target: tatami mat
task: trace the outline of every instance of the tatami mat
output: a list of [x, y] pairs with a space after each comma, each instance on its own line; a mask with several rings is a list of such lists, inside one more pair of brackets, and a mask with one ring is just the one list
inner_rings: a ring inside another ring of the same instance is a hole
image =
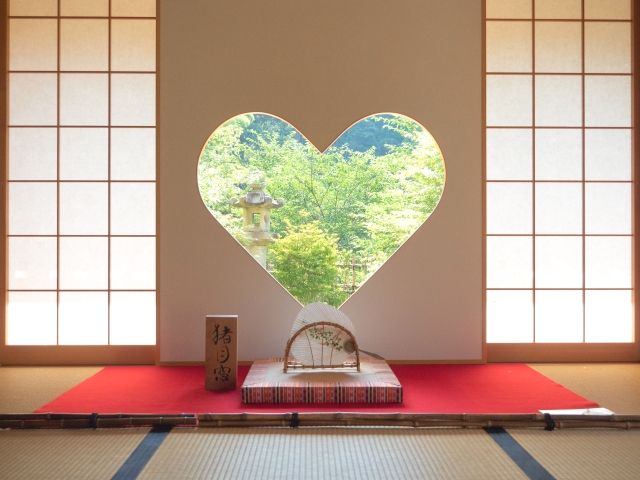
[[586, 398], [590, 399], [619, 414], [640, 414], [640, 363], [610, 364], [535, 364], [529, 365], [544, 375]]
[[0, 478], [33, 480], [44, 479], [50, 480], [65, 479], [110, 479], [116, 472], [148, 432], [146, 428], [134, 429], [76, 430], [10, 430], [0, 431]]
[[10, 367], [2, 366], [0, 372], [0, 413], [26, 413], [31, 412], [60, 395], [69, 389], [101, 370], [103, 367]]
[[232, 479], [369, 479], [511, 479], [526, 478], [520, 470], [483, 430], [436, 429], [426, 430], [386, 428], [382, 429], [348, 428], [298, 429], [242, 429], [177, 429], [172, 431], [138, 478], [155, 479], [201, 478]]
[[640, 430], [571, 429], [571, 430], [557, 430], [550, 432], [542, 430], [509, 430], [510, 434], [544, 467], [556, 478], [567, 480], [640, 479]]

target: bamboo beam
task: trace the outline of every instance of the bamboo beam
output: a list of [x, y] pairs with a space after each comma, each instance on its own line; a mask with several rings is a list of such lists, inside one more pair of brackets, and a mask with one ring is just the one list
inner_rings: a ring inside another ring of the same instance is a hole
[[640, 415], [555, 415], [550, 417], [540, 414], [415, 414], [395, 413], [391, 414], [365, 413], [292, 413], [250, 413], [168, 414], [62, 414], [48, 413], [26, 414], [0, 414], [0, 428], [20, 429], [109, 428], [141, 427], [163, 425], [209, 428], [248, 427], [271, 427], [275, 428], [340, 426], [345, 427], [400, 427], [423, 428], [486, 428], [490, 427], [550, 429], [552, 420], [554, 429], [591, 428], [620, 429], [628, 430], [640, 428]]

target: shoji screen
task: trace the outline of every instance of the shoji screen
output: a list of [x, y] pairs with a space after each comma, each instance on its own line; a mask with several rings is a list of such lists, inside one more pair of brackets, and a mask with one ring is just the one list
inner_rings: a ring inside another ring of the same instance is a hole
[[634, 322], [632, 302], [633, 189], [632, 154], [632, 29], [630, 0], [486, 0], [486, 337], [488, 343], [601, 343], [634, 341]]
[[8, 80], [7, 309], [4, 338], [7, 345], [150, 345], [156, 342], [155, 140], [156, 110], [156, 0], [10, 0], [8, 26]]

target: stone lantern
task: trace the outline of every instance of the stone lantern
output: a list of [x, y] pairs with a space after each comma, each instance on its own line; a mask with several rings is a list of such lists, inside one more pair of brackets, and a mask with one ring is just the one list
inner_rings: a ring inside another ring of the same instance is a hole
[[243, 228], [249, 240], [247, 248], [254, 257], [266, 269], [267, 249], [268, 245], [274, 242], [270, 229], [270, 218], [271, 210], [283, 207], [284, 203], [281, 199], [274, 199], [265, 192], [265, 180], [263, 174], [252, 174], [250, 181], [250, 191], [239, 199], [231, 199], [231, 206], [243, 209]]

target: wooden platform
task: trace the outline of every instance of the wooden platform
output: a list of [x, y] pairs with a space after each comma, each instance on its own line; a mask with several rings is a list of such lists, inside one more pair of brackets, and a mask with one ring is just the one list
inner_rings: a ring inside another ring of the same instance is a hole
[[385, 361], [363, 355], [361, 359], [361, 372], [354, 369], [313, 371], [308, 369], [283, 372], [283, 364], [281, 359], [260, 360], [254, 362], [241, 388], [241, 396], [243, 404], [380, 404], [401, 403], [403, 396], [402, 386], [391, 369]]

